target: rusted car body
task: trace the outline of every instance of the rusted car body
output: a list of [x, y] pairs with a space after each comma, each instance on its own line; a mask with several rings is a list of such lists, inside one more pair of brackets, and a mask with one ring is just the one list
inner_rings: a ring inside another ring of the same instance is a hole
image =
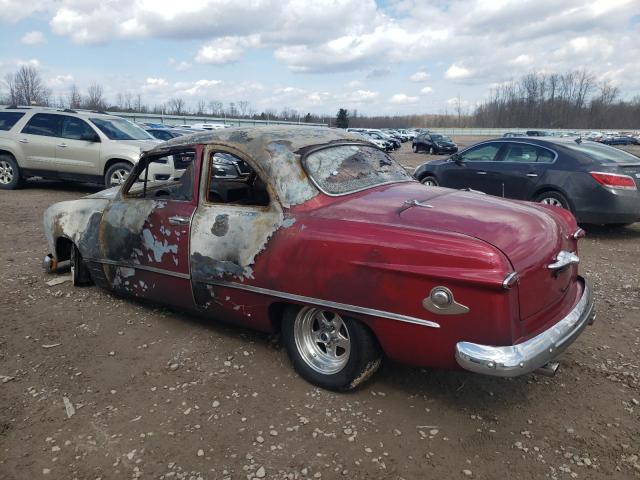
[[[208, 132], [172, 139], [144, 155], [124, 186], [49, 207], [43, 221], [50, 249], [49, 268], [71, 258], [75, 284], [88, 280], [121, 294], [153, 300], [268, 332], [281, 330], [295, 366], [308, 380], [328, 388], [347, 389], [358, 384], [376, 370], [382, 354], [396, 361], [419, 366], [466, 369], [490, 375], [515, 376], [544, 367], [572, 342], [593, 318], [592, 294], [588, 282], [578, 275], [577, 243], [582, 233], [570, 213], [553, 207], [511, 201], [469, 192], [422, 186], [380, 150], [347, 133], [334, 129], [302, 127], [255, 127]], [[192, 163], [178, 183], [147, 182], [143, 175], [147, 166], [169, 155], [190, 157]]]

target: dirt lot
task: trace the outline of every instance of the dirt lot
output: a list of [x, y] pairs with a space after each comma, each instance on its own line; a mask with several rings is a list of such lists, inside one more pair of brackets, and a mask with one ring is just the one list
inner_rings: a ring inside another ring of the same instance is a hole
[[[409, 368], [387, 362], [374, 380], [355, 392], [341, 395], [313, 388], [293, 372], [278, 339], [113, 296], [96, 288], [73, 288], [68, 282], [51, 287], [39, 264], [47, 248], [41, 226], [42, 213], [52, 202], [83, 196], [96, 188], [33, 181], [20, 191], [0, 193], [0, 319], [0, 479], [56, 478], [61, 479], [183, 478], [187, 479], [306, 478], [392, 479], [443, 478], [539, 478], [562, 479], [640, 478], [640, 223], [622, 230], [592, 229], [582, 244], [582, 272], [593, 281], [597, 294], [597, 320], [561, 358], [561, 369], [553, 379], [534, 375], [511, 380], [489, 378], [462, 372], [445, 372]], [[429, 157], [410, 153], [407, 143], [397, 155], [403, 164], [415, 166]], [[65, 397], [76, 412], [69, 418], [65, 410]]]

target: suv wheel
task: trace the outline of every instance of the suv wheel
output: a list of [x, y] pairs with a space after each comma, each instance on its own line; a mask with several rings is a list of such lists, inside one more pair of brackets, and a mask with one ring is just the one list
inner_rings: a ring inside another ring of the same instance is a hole
[[21, 181], [21, 177], [20, 170], [15, 159], [11, 156], [3, 153], [0, 157], [0, 189], [4, 189], [9, 190], [19, 188]]
[[124, 162], [119, 162], [110, 166], [106, 172], [104, 182], [106, 187], [114, 187], [123, 184], [128, 176], [132, 169], [132, 165], [128, 163]]
[[418, 152], [418, 149], [417, 144], [413, 144], [412, 147], [413, 152], [416, 153]]
[[429, 149], [429, 153], [430, 155], [434, 155], [436, 153], [434, 148], [432, 145]]

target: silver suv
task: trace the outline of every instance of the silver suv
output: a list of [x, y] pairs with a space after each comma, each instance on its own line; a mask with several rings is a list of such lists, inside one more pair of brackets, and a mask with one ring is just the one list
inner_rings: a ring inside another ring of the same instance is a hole
[[[140, 157], [141, 152], [152, 148], [161, 142], [133, 123], [123, 118], [104, 113], [34, 107], [9, 107], [0, 111], [0, 189], [16, 189], [25, 178], [38, 177], [98, 183], [110, 187], [122, 183]], [[165, 163], [158, 163], [150, 173], [154, 180], [168, 180], [180, 178], [184, 170], [185, 165], [175, 165], [173, 157], [168, 157]]]

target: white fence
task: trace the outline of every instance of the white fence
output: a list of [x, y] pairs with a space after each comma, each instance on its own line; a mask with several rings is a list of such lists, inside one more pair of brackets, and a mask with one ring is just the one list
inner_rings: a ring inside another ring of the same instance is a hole
[[[576, 133], [580, 135], [584, 135], [594, 131], [608, 133], [620, 132], [622, 130], [614, 130], [610, 129], [606, 130], [596, 129], [557, 129], [535, 128], [436, 128], [424, 127], [431, 131], [452, 136], [487, 136], [496, 137], [503, 136], [506, 132], [524, 133], [529, 130], [543, 131], [551, 133]], [[623, 130], [627, 132], [630, 130]]]
[[169, 125], [190, 125], [200, 123], [209, 123], [222, 124], [236, 126], [278, 125], [295, 125], [318, 126], [327, 126], [327, 124], [319, 123], [308, 123], [300, 121], [262, 120], [231, 118], [223, 117], [201, 116], [173, 115], [168, 115], [144, 113], [119, 112], [111, 111], [108, 113], [129, 119], [134, 122], [143, 123], [155, 123]]

